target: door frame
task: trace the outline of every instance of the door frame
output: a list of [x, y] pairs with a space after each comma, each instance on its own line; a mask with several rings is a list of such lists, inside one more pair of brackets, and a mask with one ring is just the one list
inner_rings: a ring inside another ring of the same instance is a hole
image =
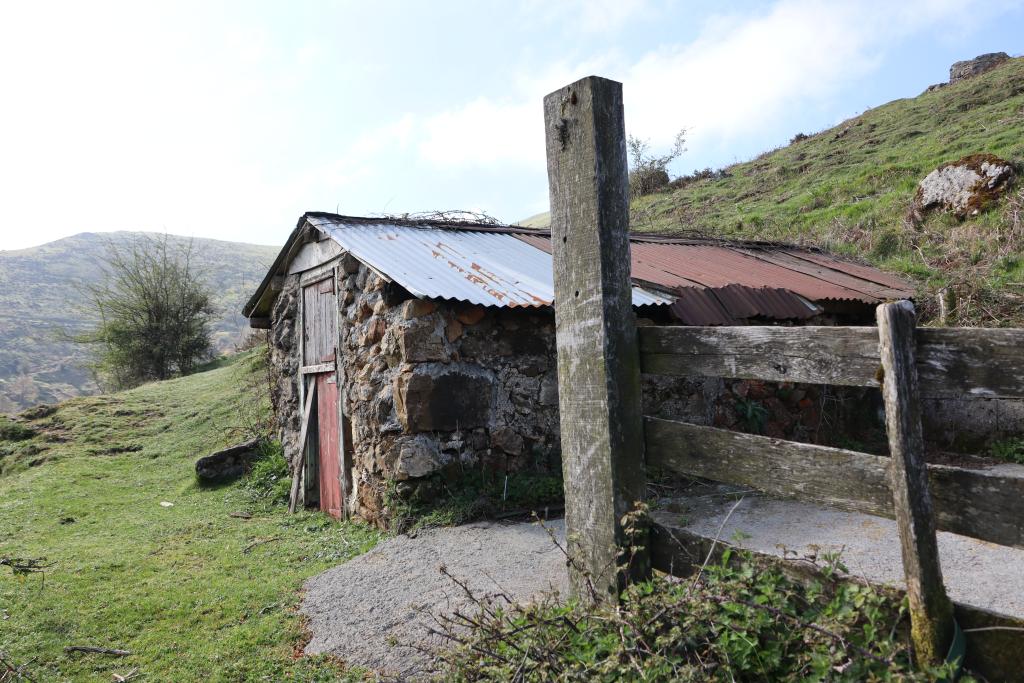
[[[352, 461], [350, 435], [345, 427], [349, 422], [345, 407], [345, 384], [344, 361], [345, 327], [342, 321], [340, 298], [342, 270], [339, 266], [340, 255], [301, 274], [299, 280], [299, 292], [298, 319], [296, 328], [299, 338], [299, 390], [300, 406], [304, 404], [307, 377], [314, 381], [317, 374], [333, 371], [327, 366], [332, 365], [338, 390], [337, 412], [338, 436], [338, 453], [334, 455], [339, 461], [339, 485], [342, 498], [342, 518], [348, 520], [354, 505], [354, 491], [352, 485]], [[335, 357], [333, 363], [322, 363], [308, 366], [304, 365], [305, 357], [304, 339], [305, 335], [305, 305], [304, 288], [328, 280], [332, 281], [337, 311], [335, 318]], [[308, 441], [316, 440], [316, 458], [306, 458], [311, 468], [305, 473], [306, 481], [303, 490], [306, 494], [303, 503], [308, 505], [310, 501], [309, 492], [315, 488], [319, 497], [319, 458], [324, 457], [319, 448], [319, 416], [316, 425], [316, 434], [307, 436]]]

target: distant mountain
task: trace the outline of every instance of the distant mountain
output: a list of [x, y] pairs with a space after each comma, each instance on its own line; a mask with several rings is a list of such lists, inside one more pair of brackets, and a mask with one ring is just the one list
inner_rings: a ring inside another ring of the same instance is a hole
[[[58, 401], [74, 396], [94, 392], [97, 388], [86, 368], [87, 350], [81, 346], [59, 339], [60, 331], [82, 331], [88, 319], [86, 284], [99, 281], [104, 255], [110, 245], [125, 245], [142, 233], [114, 232], [110, 233], [84, 233], [28, 249], [0, 252], [0, 413], [14, 412], [35, 404]], [[278, 249], [274, 247], [196, 238], [192, 241], [199, 268], [205, 280], [211, 285], [218, 314], [214, 327], [214, 341], [219, 351], [231, 350], [244, 334], [247, 322], [240, 314], [241, 307], [254, 290], [276, 256]], [[187, 243], [190, 238], [170, 236], [172, 242]]]

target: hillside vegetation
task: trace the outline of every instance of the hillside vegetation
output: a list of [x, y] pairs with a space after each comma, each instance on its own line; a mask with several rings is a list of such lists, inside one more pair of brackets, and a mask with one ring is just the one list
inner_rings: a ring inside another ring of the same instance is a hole
[[[135, 669], [141, 681], [337, 681], [351, 675], [328, 657], [294, 658], [304, 636], [296, 608], [303, 579], [373, 547], [379, 535], [363, 526], [338, 523], [315, 511], [288, 515], [286, 506], [269, 502], [250, 480], [211, 488], [198, 487], [193, 470], [197, 457], [244, 439], [252, 420], [266, 414], [266, 402], [245, 388], [259, 385], [260, 360], [250, 353], [226, 361], [217, 369], [116, 394], [72, 399], [55, 410], [34, 410], [17, 422], [0, 418], [0, 596], [0, 653], [37, 681], [110, 681]], [[45, 558], [43, 574], [14, 575], [3, 558]], [[130, 656], [65, 653], [67, 646], [92, 646], [130, 651]]]
[[[719, 172], [700, 173], [677, 179], [662, 191], [632, 201], [631, 227], [635, 230], [777, 240], [817, 245], [842, 254], [862, 258], [884, 269], [913, 278], [920, 286], [919, 305], [928, 315], [935, 305], [931, 294], [949, 285], [957, 303], [951, 323], [992, 326], [1024, 323], [1024, 194], [1019, 176], [1024, 167], [1024, 59], [1017, 58], [981, 75], [911, 98], [893, 101], [838, 125]], [[934, 211], [919, 227], [905, 220], [920, 180], [941, 164], [979, 153], [991, 153], [1017, 165], [1018, 179], [1010, 194], [977, 216], [962, 220]], [[547, 225], [548, 215], [542, 214], [523, 222], [533, 226]]]
[[[93, 392], [96, 388], [85, 365], [88, 356], [85, 348], [60, 339], [60, 331], [80, 332], [91, 314], [86, 305], [86, 285], [99, 280], [104, 256], [110, 243], [124, 245], [138, 233], [116, 232], [102, 234], [84, 233], [28, 249], [0, 252], [0, 414], [13, 412], [38, 403], [49, 403]], [[278, 251], [273, 247], [195, 238], [194, 243], [199, 269], [212, 289], [218, 314], [213, 328], [215, 345], [219, 351], [231, 351], [247, 327], [239, 309], [255, 288]], [[169, 236], [169, 243], [182, 242], [190, 238]]]

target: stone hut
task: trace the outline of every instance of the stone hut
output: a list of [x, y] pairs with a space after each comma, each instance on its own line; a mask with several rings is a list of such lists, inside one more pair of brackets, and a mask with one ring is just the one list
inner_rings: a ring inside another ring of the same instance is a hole
[[[339, 517], [352, 515], [380, 524], [386, 520], [389, 495], [440, 496], [461, 471], [560, 473], [558, 400], [549, 233], [517, 227], [456, 221], [359, 218], [311, 212], [302, 216], [266, 277], [243, 311], [253, 328], [269, 329], [273, 377], [272, 399], [288, 461], [302, 461], [300, 501]], [[633, 298], [639, 324], [872, 324], [874, 306], [883, 300], [910, 296], [909, 285], [892, 276], [811, 250], [771, 244], [636, 235], [632, 240]], [[746, 419], [737, 406], [755, 399], [763, 406], [761, 432], [796, 439], [819, 427], [820, 403], [813, 389], [716, 380], [666, 381], [644, 379], [645, 413], [725, 426]]]

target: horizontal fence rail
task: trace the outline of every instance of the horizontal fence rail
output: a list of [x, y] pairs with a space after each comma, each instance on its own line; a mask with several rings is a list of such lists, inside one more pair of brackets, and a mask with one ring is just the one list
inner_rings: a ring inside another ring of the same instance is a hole
[[[638, 327], [642, 372], [652, 374], [687, 376], [702, 376], [874, 387], [880, 387], [878, 329], [874, 327], [788, 327], [751, 326], [743, 327]], [[917, 368], [922, 395], [931, 398], [970, 396], [1000, 398], [1024, 398], [1024, 329], [940, 329], [918, 328], [917, 333]]]
[[[673, 472], [751, 488], [776, 496], [823, 504], [849, 511], [894, 518], [893, 499], [888, 472], [890, 458], [836, 448], [788, 441], [646, 416], [645, 431], [647, 464]], [[929, 465], [928, 476], [938, 529], [1008, 546], [1024, 547], [1024, 476], [1009, 476], [988, 471]]]

